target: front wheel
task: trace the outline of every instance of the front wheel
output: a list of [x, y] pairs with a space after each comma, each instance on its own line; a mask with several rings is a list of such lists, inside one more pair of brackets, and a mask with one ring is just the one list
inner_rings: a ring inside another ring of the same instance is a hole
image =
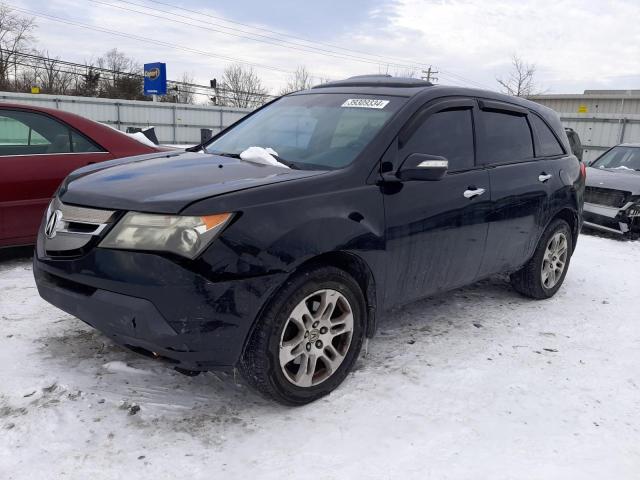
[[240, 364], [242, 374], [252, 386], [264, 394], [282, 403], [290, 405], [303, 405], [324, 396], [333, 390], [342, 382], [357, 359], [363, 341], [365, 308], [363, 295], [356, 281], [344, 271], [331, 267], [322, 267], [299, 274], [290, 279], [265, 311], [250, 339]]
[[540, 299], [550, 298], [559, 290], [566, 276], [573, 249], [573, 239], [570, 228], [567, 222], [561, 219], [557, 219], [548, 226], [541, 238], [533, 256], [523, 268], [511, 275], [511, 282], [515, 290], [522, 294], [531, 298]]

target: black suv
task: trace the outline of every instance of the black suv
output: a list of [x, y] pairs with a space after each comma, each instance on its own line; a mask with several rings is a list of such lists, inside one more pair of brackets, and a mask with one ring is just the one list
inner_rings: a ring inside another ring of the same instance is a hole
[[389, 308], [503, 272], [510, 273], [515, 290], [536, 299], [550, 298], [561, 287], [580, 230], [585, 176], [555, 112], [535, 103], [486, 91], [432, 85], [421, 80], [368, 76], [330, 83], [282, 97], [250, 114], [192, 152], [161, 153], [111, 161], [76, 170], [62, 183], [41, 226], [33, 265], [40, 296], [108, 335], [115, 342], [144, 355], [164, 360], [183, 373], [238, 367], [252, 386], [282, 403], [305, 404], [337, 388], [357, 359], [364, 338], [374, 335], [377, 318]]

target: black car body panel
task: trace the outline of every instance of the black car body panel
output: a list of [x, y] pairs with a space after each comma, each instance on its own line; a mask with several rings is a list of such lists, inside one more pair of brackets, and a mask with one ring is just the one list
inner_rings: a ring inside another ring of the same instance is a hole
[[[134, 159], [77, 171], [60, 188], [59, 199], [66, 204], [119, 211], [135, 211], [198, 216], [236, 211], [234, 219], [200, 256], [193, 261], [172, 254], [100, 248], [97, 239], [84, 250], [65, 256], [49, 252], [42, 224], [33, 270], [42, 297], [111, 336], [118, 344], [174, 362], [178, 367], [197, 371], [236, 365], [254, 325], [271, 298], [294, 272], [311, 263], [326, 263], [347, 269], [361, 286], [367, 300], [369, 336], [374, 332], [376, 313], [436, 292], [455, 288], [499, 272], [514, 271], [527, 262], [546, 226], [559, 215], [571, 224], [576, 239], [580, 227], [584, 179], [558, 117], [546, 107], [524, 100], [472, 89], [432, 86], [423, 82], [388, 83], [374, 78], [329, 85], [293, 95], [391, 96], [404, 99], [401, 106], [349, 165], [339, 169], [303, 170], [254, 165], [237, 159], [199, 153], [186, 153]], [[492, 108], [503, 106], [542, 117], [557, 138], [561, 154], [551, 157], [480, 163], [473, 147], [470, 153], [471, 168], [451, 172], [439, 181], [400, 181], [395, 175], [410, 150], [403, 138], [413, 122], [419, 125], [434, 112], [462, 109], [477, 121], [484, 100]], [[478, 198], [465, 197], [467, 190], [484, 190]], [[550, 179], [538, 180], [545, 173]]]
[[258, 186], [317, 175], [321, 172], [288, 169], [245, 162], [238, 159], [192, 152], [178, 154], [147, 156], [142, 159], [135, 157], [127, 162], [119, 162], [106, 168], [102, 165], [92, 168], [85, 168], [75, 172], [63, 185], [65, 202], [109, 209], [164, 213], [177, 213], [194, 201], [230, 192], [252, 188]]
[[259, 313], [260, 307], [283, 279], [283, 273], [244, 278], [242, 282], [232, 280], [212, 282], [204, 276], [186, 269], [169, 259], [154, 255], [95, 248], [87, 255], [71, 260], [65, 260], [64, 270], [60, 268], [60, 261], [42, 261], [42, 246], [34, 262], [34, 272], [40, 294], [46, 300], [103, 332], [117, 343], [142, 353], [157, 356], [190, 370], [204, 370], [234, 365], [242, 350], [245, 339], [252, 326], [251, 320]]

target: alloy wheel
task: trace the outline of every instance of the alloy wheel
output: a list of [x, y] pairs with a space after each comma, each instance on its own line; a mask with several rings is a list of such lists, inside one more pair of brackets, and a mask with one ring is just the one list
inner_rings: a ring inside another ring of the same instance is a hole
[[547, 245], [543, 259], [541, 270], [542, 280], [543, 286], [547, 289], [551, 289], [557, 285], [561, 278], [566, 266], [568, 250], [568, 242], [565, 233], [561, 232], [557, 232], [552, 236]]
[[298, 303], [285, 323], [279, 344], [279, 361], [281, 370], [288, 381], [299, 387], [311, 387], [322, 383], [334, 374], [343, 362], [349, 350], [353, 336], [354, 322], [353, 310], [347, 298], [340, 292], [330, 289], [322, 289], [311, 294]]

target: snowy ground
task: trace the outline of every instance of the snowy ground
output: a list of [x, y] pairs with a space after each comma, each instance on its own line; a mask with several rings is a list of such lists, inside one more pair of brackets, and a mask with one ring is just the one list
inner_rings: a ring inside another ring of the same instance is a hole
[[383, 319], [379, 334], [369, 345], [369, 352], [339, 390], [315, 404], [290, 410], [258, 397], [230, 375], [205, 374], [192, 379], [112, 345], [99, 334], [38, 298], [28, 258], [13, 258], [0, 263], [0, 479], [233, 478], [285, 479], [290, 478], [346, 479], [385, 478], [454, 479], [637, 479], [640, 475], [640, 244], [582, 235], [564, 287], [554, 299], [542, 302], [529, 301], [512, 292], [504, 278], [494, 279], [392, 312]]

